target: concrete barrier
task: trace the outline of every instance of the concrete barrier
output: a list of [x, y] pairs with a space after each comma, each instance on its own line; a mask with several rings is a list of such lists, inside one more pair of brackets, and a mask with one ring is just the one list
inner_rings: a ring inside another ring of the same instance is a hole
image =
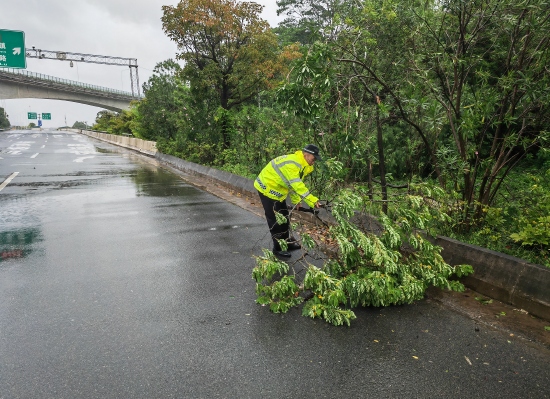
[[[521, 259], [442, 236], [429, 240], [443, 248], [442, 255], [445, 261], [451, 265], [468, 264], [474, 268], [475, 274], [461, 279], [464, 285], [482, 294], [525, 310], [538, 317], [550, 320], [550, 269]], [[154, 156], [160, 162], [192, 175], [200, 177], [209, 182], [220, 185], [243, 195], [258, 199], [257, 192], [253, 185], [254, 181], [234, 174], [197, 164], [169, 155], [159, 153], [154, 146], [133, 140], [140, 140], [133, 138], [125, 138], [118, 136], [115, 142], [109, 134], [93, 132], [90, 136], [99, 138], [117, 145], [135, 149], [142, 145], [143, 152], [154, 150]], [[356, 215], [352, 221], [367, 230], [380, 235], [384, 228], [373, 217]], [[326, 224], [334, 224], [334, 219], [325, 210], [321, 210], [320, 217]], [[301, 219], [311, 222], [317, 221], [313, 215], [300, 212]]]
[[157, 152], [155, 158], [162, 163], [167, 164], [177, 169], [189, 174], [202, 177], [207, 181], [214, 183], [235, 191], [241, 194], [255, 198], [259, 198], [257, 191], [254, 187], [253, 180], [224, 171], [208, 167], [191, 162], [169, 155]]
[[445, 261], [451, 265], [468, 264], [474, 268], [475, 274], [461, 279], [464, 285], [482, 294], [525, 310], [538, 317], [550, 320], [550, 268], [528, 262], [524, 260], [498, 252], [438, 235], [437, 239], [429, 238], [433, 243], [443, 248], [442, 255]]

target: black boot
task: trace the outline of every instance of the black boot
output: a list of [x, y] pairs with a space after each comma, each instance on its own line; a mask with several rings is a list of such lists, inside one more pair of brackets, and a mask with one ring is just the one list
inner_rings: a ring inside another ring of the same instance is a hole
[[288, 250], [296, 250], [301, 249], [301, 246], [296, 239], [292, 236], [291, 237], [287, 239]]
[[275, 255], [283, 257], [291, 257], [291, 256], [290, 252], [282, 250], [278, 242], [274, 241], [273, 252]]

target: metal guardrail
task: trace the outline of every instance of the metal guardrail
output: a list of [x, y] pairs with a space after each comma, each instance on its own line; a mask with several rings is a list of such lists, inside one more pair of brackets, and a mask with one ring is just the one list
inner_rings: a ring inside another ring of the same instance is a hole
[[[115, 94], [122, 95], [136, 98], [131, 93], [119, 90], [93, 85], [75, 81], [59, 78], [48, 75], [33, 72], [21, 69], [5, 68], [1, 68], [0, 72], [6, 72], [11, 74], [25, 76], [30, 78], [58, 83], [70, 86], [77, 87], [85, 88], [97, 91]], [[140, 96], [138, 99], [144, 98]]]

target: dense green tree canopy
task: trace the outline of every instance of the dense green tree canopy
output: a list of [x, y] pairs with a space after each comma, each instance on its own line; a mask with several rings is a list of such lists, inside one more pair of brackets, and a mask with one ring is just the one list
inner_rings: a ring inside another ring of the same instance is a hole
[[[179, 51], [177, 58], [185, 62], [182, 76], [193, 85], [208, 87], [216, 91], [221, 109], [228, 110], [257, 96], [260, 91], [274, 87], [278, 73], [283, 71], [288, 58], [292, 56], [292, 51], [279, 52], [276, 36], [271, 30], [267, 22], [259, 17], [263, 7], [254, 2], [238, 2], [231, 0], [183, 0], [176, 6], [164, 6], [162, 19], [164, 31], [168, 37], [177, 43]], [[224, 146], [229, 147], [230, 143], [228, 126], [225, 122], [221, 127]]]
[[10, 127], [11, 125], [8, 119], [8, 116], [5, 111], [4, 108], [0, 107], [0, 129], [5, 129]]
[[274, 31], [278, 34], [279, 40], [283, 43], [293, 43], [298, 42], [302, 44], [308, 44], [316, 33], [323, 37], [330, 37], [336, 34], [335, 28], [337, 28], [336, 20], [343, 14], [350, 9], [350, 2], [342, 0], [277, 0], [277, 15], [284, 15], [285, 18]]
[[148, 139], [154, 139], [157, 137], [163, 137], [169, 139], [175, 139], [178, 128], [177, 125], [179, 111], [174, 94], [179, 86], [177, 75], [181, 70], [178, 63], [170, 59], [156, 65], [154, 69], [153, 74], [143, 86], [143, 91], [146, 97], [137, 106], [139, 125], [139, 132], [142, 137]]
[[75, 122], [72, 127], [72, 128], [77, 129], [84, 129], [88, 128], [87, 124], [85, 122], [75, 121]]

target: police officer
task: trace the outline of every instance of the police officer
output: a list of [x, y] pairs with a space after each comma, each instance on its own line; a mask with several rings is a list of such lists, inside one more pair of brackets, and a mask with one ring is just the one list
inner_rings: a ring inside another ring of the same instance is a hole
[[[296, 209], [300, 209], [300, 202], [305, 201], [310, 207], [320, 208], [318, 198], [311, 194], [303, 182], [303, 178], [314, 170], [313, 166], [316, 160], [323, 161], [319, 154], [319, 149], [316, 145], [308, 144], [303, 149], [292, 154], [281, 156], [270, 161], [261, 172], [254, 182], [254, 187], [258, 190], [274, 245], [273, 250], [274, 254], [285, 257], [290, 257], [291, 253], [282, 250], [277, 240], [284, 239], [288, 242], [288, 249], [297, 249], [302, 248], [293, 236], [289, 236], [290, 227], [289, 212], [286, 203], [286, 199], [289, 193], [292, 201], [296, 205]], [[280, 213], [286, 217], [286, 223], [281, 225], [277, 224], [275, 213]]]

